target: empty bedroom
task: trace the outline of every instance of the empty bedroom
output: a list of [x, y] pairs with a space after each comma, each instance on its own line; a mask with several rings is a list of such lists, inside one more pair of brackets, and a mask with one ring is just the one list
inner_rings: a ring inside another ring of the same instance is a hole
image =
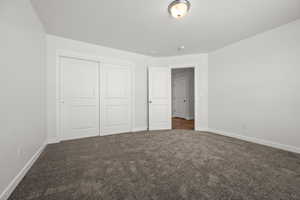
[[0, 200], [231, 200], [300, 200], [300, 0], [294, 0], [138, 0], [0, 0]]

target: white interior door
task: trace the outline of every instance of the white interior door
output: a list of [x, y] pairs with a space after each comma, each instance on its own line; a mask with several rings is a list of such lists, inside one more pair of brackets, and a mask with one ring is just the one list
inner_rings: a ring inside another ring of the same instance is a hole
[[187, 77], [183, 76], [178, 76], [173, 79], [173, 115], [174, 117], [187, 118], [187, 109], [188, 111], [187, 104], [188, 100], [187, 91], [188, 87], [187, 80], [188, 82]]
[[150, 67], [148, 71], [148, 84], [149, 90], [148, 88], [149, 93], [148, 97], [149, 113], [149, 130], [171, 129], [171, 72], [170, 68], [164, 67]]
[[99, 67], [99, 63], [92, 61], [82, 60], [73, 58], [61, 57], [60, 64], [61, 62], [61, 139], [63, 140], [100, 135], [99, 134]]
[[125, 132], [130, 132], [132, 128], [131, 126], [132, 122], [132, 112], [131, 108], [132, 94], [132, 86], [131, 82], [132, 78], [132, 71], [131, 67], [127, 66], [123, 66], [112, 64], [103, 64], [100, 68], [100, 108], [101, 112], [100, 113], [101, 135], [106, 135]]

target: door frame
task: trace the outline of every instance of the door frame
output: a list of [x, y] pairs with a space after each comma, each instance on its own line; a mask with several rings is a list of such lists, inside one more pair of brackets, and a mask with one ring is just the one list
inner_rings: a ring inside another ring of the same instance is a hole
[[[171, 75], [171, 81], [172, 79], [172, 69], [190, 68], [193, 68], [194, 70], [194, 130], [198, 130], [198, 115], [197, 111], [199, 106], [198, 103], [198, 91], [199, 81], [197, 77], [200, 77], [200, 71], [198, 65], [199, 64], [184, 64], [182, 65], [173, 65], [169, 66]], [[171, 106], [173, 102], [171, 97]], [[173, 96], [172, 92], [172, 88], [171, 91], [171, 93]]]
[[[181, 72], [177, 74], [181, 74], [179, 77], [178, 76], [175, 82], [175, 77], [173, 78], [172, 76], [172, 82], [171, 87], [172, 91], [172, 119], [175, 116], [176, 117], [182, 118], [186, 119], [186, 120], [190, 118], [190, 115], [187, 115], [187, 104], [185, 104], [183, 105], [184, 111], [183, 113], [178, 112], [173, 110], [175, 103], [174, 98], [173, 100], [174, 90], [175, 92], [174, 84], [179, 80], [184, 80], [184, 86], [185, 86], [184, 90], [188, 89], [188, 85], [189, 86], [187, 81], [189, 81], [186, 76], [182, 76], [182, 73], [185, 74], [185, 73]], [[186, 100], [188, 98], [187, 93], [188, 92], [184, 91], [185, 97]], [[172, 75], [174, 74], [172, 70], [171, 69]], [[194, 116], [193, 114], [193, 118], [194, 120]], [[188, 68], [191, 69], [193, 68]], [[180, 102], [183, 103], [185, 102]], [[174, 79], [174, 83], [173, 81]], [[174, 115], [173, 117], [173, 113]]]
[[[56, 78], [55, 83], [56, 87], [55, 96], [56, 100], [55, 104], [56, 110], [56, 137], [54, 142], [58, 142], [62, 141], [62, 125], [61, 127], [62, 121], [61, 115], [62, 113], [62, 109], [61, 105], [62, 99], [61, 100], [62, 94], [62, 90], [61, 90], [63, 82], [62, 81], [62, 69], [61, 62], [60, 62], [63, 57], [76, 59], [89, 61], [96, 62], [98, 63], [99, 71], [99, 79], [100, 77], [100, 69], [102, 64], [105, 63], [123, 65], [127, 66], [131, 68], [131, 76], [133, 77], [131, 81], [131, 88], [132, 86], [131, 93], [131, 131], [134, 131], [135, 123], [135, 69], [134, 71], [135, 66], [134, 64], [128, 61], [108, 58], [92, 55], [88, 55], [76, 52], [69, 51], [63, 50], [57, 50], [56, 53]], [[99, 117], [100, 115], [100, 96], [99, 97]], [[99, 90], [101, 89], [100, 88], [100, 78], [98, 82], [99, 86]], [[99, 126], [101, 126], [100, 122], [100, 118], [99, 121]], [[101, 132], [100, 131], [99, 136], [101, 136]], [[99, 96], [100, 95], [100, 91], [99, 92]]]

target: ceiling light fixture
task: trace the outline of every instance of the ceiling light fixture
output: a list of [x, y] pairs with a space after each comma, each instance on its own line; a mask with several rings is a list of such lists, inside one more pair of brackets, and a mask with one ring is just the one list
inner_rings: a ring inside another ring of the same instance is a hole
[[179, 19], [183, 17], [187, 14], [190, 9], [191, 4], [190, 3], [188, 0], [174, 0], [173, 2], [169, 4], [168, 9], [169, 12], [171, 16], [177, 19]]

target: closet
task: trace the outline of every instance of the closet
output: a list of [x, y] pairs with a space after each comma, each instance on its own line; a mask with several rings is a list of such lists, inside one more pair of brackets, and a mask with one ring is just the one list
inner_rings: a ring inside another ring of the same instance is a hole
[[72, 57], [60, 57], [60, 105], [60, 140], [66, 140], [93, 136], [106, 135], [132, 131], [132, 67], [129, 65], [103, 61], [99, 60], [89, 60]]

